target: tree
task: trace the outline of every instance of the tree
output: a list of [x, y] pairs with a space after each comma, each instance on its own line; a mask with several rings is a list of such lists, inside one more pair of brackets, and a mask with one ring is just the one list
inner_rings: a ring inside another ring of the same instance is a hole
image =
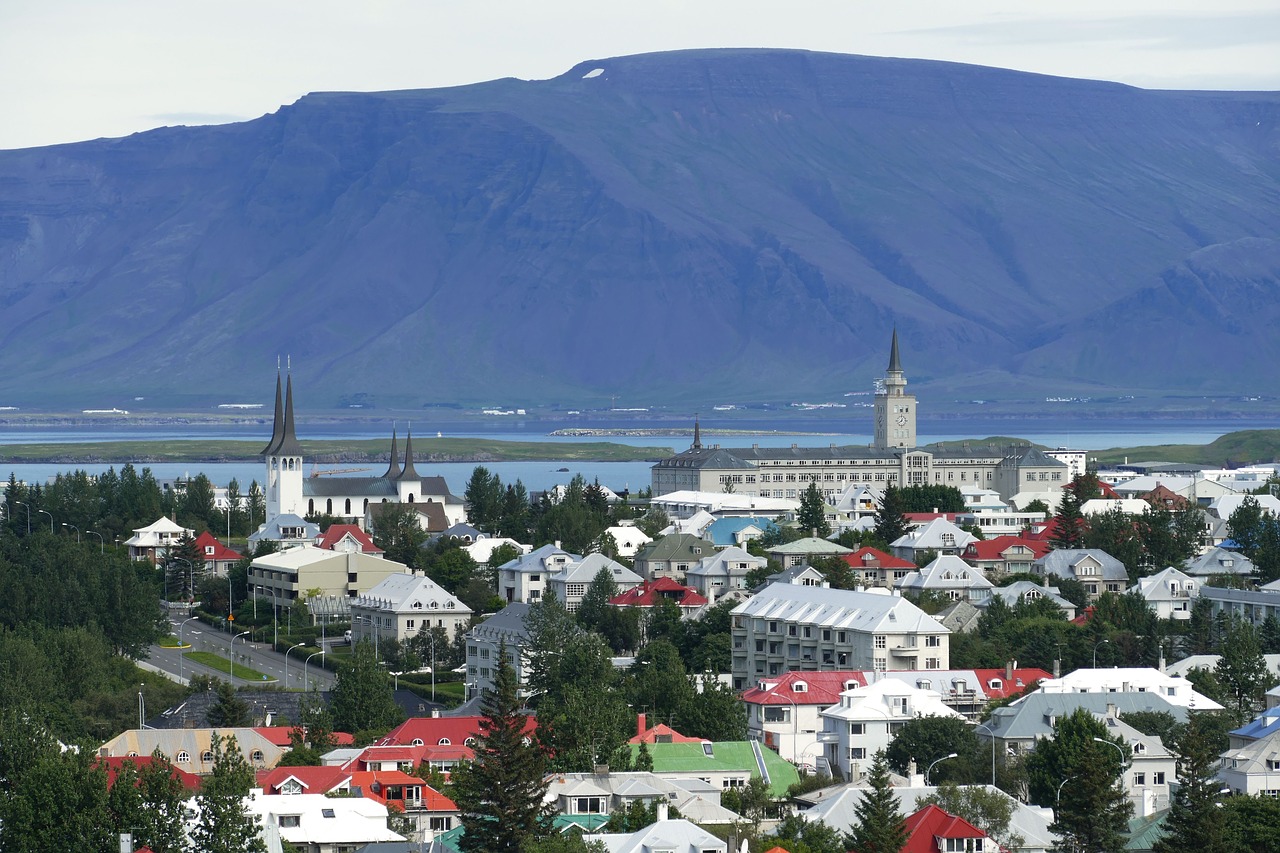
[[851, 843], [842, 833], [823, 822], [806, 820], [803, 816], [792, 814], [780, 822], [775, 831], [779, 847], [794, 853], [844, 853], [851, 847]]
[[909, 526], [904, 514], [904, 502], [898, 489], [890, 485], [885, 488], [875, 519], [875, 534], [885, 545], [889, 545], [908, 532]]
[[929, 803], [936, 805], [949, 813], [963, 818], [995, 839], [1002, 849], [1011, 850], [1021, 847], [1026, 839], [1010, 830], [1015, 801], [1005, 793], [977, 785], [959, 786], [950, 782], [943, 782], [937, 789], [935, 793], [917, 803], [920, 808]]
[[831, 531], [826, 512], [826, 501], [822, 492], [818, 487], [816, 482], [810, 482], [809, 487], [802, 492], [797, 519], [800, 528], [811, 535], [824, 539], [830, 535]]
[[947, 781], [962, 784], [975, 782], [989, 777], [987, 765], [974, 730], [960, 717], [927, 716], [913, 718], [902, 725], [886, 752], [889, 767], [898, 773], [905, 774], [912, 759], [922, 771], [932, 763], [952, 753], [956, 753], [957, 757], [938, 764], [927, 782]]
[[1242, 618], [1233, 616], [1228, 626], [1222, 649], [1222, 653], [1215, 670], [1216, 678], [1228, 692], [1234, 702], [1238, 718], [1242, 722], [1251, 715], [1261, 701], [1263, 693], [1271, 684], [1270, 674], [1264, 658], [1257, 633], [1252, 624]]
[[[186, 827], [190, 811], [187, 804], [188, 792], [167, 757], [157, 749], [153, 754], [150, 762], [138, 772], [138, 781], [143, 807], [142, 813], [132, 826], [135, 830], [135, 846], [145, 845], [156, 853], [182, 853], [186, 848]], [[122, 831], [129, 827], [119, 826]]]
[[1124, 791], [1115, 784], [1123, 771], [1122, 756], [1129, 754], [1123, 741], [1110, 738], [1105, 726], [1084, 709], [1078, 709], [1056, 721], [1053, 738], [1040, 741], [1026, 761], [1031, 799], [1041, 806], [1055, 807], [1055, 820], [1050, 828], [1062, 838], [1061, 849], [1070, 853], [1119, 853], [1124, 849], [1128, 819], [1133, 807]]
[[1226, 848], [1234, 853], [1273, 853], [1280, 848], [1280, 800], [1265, 794], [1251, 796], [1233, 796], [1223, 800]]
[[658, 537], [671, 523], [668, 515], [661, 507], [651, 506], [644, 515], [636, 521], [636, 527], [641, 530], [644, 534], [652, 539]]
[[207, 712], [207, 722], [212, 727], [244, 727], [252, 724], [251, 708], [247, 702], [239, 698], [235, 688], [230, 683], [219, 680], [215, 689], [215, 700]]
[[504, 643], [499, 648], [499, 660], [493, 689], [485, 691], [482, 700], [482, 716], [474, 748], [475, 760], [454, 771], [454, 797], [465, 832], [458, 844], [463, 853], [518, 853], [524, 844], [550, 834], [551, 810], [544, 800], [547, 784], [544, 773], [548, 759], [539, 742], [528, 742], [525, 733], [526, 718], [521, 712], [514, 673]]
[[428, 535], [419, 522], [419, 514], [412, 504], [385, 504], [380, 507], [375, 519], [373, 537], [376, 544], [383, 549], [385, 558], [415, 568], [419, 565], [422, 545], [426, 542]]
[[521, 550], [517, 547], [509, 542], [505, 542], [493, 549], [490, 553], [487, 565], [491, 570], [499, 567], [517, 559], [521, 556]]
[[486, 532], [495, 532], [501, 518], [503, 495], [503, 486], [498, 474], [491, 474], [485, 466], [476, 466], [464, 492], [464, 498], [466, 502], [468, 519], [472, 525]]
[[609, 612], [613, 609], [609, 602], [618, 595], [618, 587], [612, 572], [608, 566], [602, 566], [593, 578], [586, 590], [579, 605], [576, 615], [578, 623], [586, 629], [600, 632], [607, 620]]
[[898, 798], [891, 787], [888, 761], [885, 753], [882, 749], [876, 753], [868, 775], [869, 786], [855, 807], [855, 823], [851, 837], [852, 847], [861, 853], [900, 853], [908, 838], [903, 823], [904, 819]]
[[361, 640], [353, 649], [350, 661], [339, 669], [330, 698], [330, 711], [335, 729], [354, 733], [366, 731], [386, 731], [400, 722], [403, 715], [393, 698], [391, 677], [379, 666], [373, 645], [367, 640]]
[[215, 733], [211, 742], [213, 756], [212, 771], [203, 781], [200, 792], [197, 797], [199, 818], [190, 835], [195, 847], [203, 853], [266, 853], [266, 846], [260, 835], [256, 821], [247, 811], [245, 800], [255, 782], [255, 775], [252, 767], [244, 757], [233, 735], [223, 737]]
[[1222, 835], [1225, 823], [1219, 795], [1220, 784], [1215, 777], [1218, 763], [1218, 753], [1213, 734], [1197, 715], [1192, 715], [1172, 746], [1177, 758], [1177, 774], [1179, 786], [1174, 795], [1169, 814], [1164, 825], [1164, 833], [1154, 846], [1155, 853], [1177, 853], [1184, 850], [1194, 850], [1198, 853], [1226, 853], [1229, 849]]

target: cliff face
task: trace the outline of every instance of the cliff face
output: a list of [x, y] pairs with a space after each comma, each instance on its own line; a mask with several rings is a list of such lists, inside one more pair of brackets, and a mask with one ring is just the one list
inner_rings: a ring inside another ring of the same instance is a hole
[[[965, 377], [966, 387], [1051, 383], [1168, 390], [1258, 391], [1273, 375], [1280, 264], [1280, 97], [1270, 94], [1158, 92], [951, 64], [778, 51], [693, 51], [590, 61], [546, 82], [504, 80], [453, 89], [362, 94], [318, 93], [253, 122], [217, 127], [164, 129], [120, 139], [0, 153], [0, 401], [113, 402], [123, 395], [195, 400], [243, 396], [260, 387], [284, 352], [319, 406], [356, 391], [415, 405], [430, 401], [568, 403], [619, 394], [630, 400], [784, 399], [865, 389], [883, 367], [890, 326], [898, 325], [912, 383]], [[1206, 358], [1206, 338], [1228, 356]]]

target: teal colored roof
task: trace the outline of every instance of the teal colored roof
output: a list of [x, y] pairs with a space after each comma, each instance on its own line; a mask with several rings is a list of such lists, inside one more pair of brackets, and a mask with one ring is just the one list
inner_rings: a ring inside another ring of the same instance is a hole
[[1129, 838], [1125, 849], [1137, 853], [1142, 853], [1153, 850], [1155, 842], [1164, 835], [1164, 824], [1170, 812], [1166, 809], [1158, 812], [1151, 816], [1135, 818], [1128, 823]]
[[[704, 742], [690, 743], [652, 743], [647, 745], [655, 773], [681, 773], [695, 777], [708, 772], [748, 771], [752, 777], [761, 776], [751, 741], [713, 743], [710, 757], [704, 750]], [[778, 799], [784, 796], [789, 787], [799, 781], [797, 768], [770, 749], [760, 746], [760, 753], [768, 773], [771, 795]], [[633, 758], [638, 754], [640, 745], [632, 745]]]

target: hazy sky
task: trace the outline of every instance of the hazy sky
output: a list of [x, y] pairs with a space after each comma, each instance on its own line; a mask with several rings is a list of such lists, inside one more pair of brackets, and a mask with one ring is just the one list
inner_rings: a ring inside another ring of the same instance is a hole
[[1022, 0], [1016, 3], [993, 0], [642, 0], [360, 0], [0, 0], [0, 149], [127, 134], [161, 125], [218, 123], [258, 117], [311, 91], [422, 88], [454, 85], [510, 76], [533, 80], [556, 76], [580, 61], [634, 53], [700, 47], [780, 47], [957, 61], [1067, 76], [1112, 80], [1149, 88], [1280, 89], [1280, 0]]

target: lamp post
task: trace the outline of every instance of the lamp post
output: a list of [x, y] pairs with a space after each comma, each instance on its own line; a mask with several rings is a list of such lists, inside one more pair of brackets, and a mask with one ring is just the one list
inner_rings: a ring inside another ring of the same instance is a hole
[[932, 771], [935, 766], [943, 761], [958, 757], [958, 754], [953, 752], [936, 760], [931, 763], [926, 771], [924, 779], [926, 787], [929, 785], [929, 778]]
[[48, 511], [41, 509], [37, 509], [37, 514], [44, 514], [49, 516], [50, 520], [50, 531], [52, 535], [55, 529], [54, 526], [54, 519], [52, 513]]
[[245, 631], [233, 636], [229, 647], [230, 653], [230, 660], [231, 664], [230, 669], [230, 678], [232, 686], [234, 687], [234, 643], [236, 639], [243, 637], [249, 634], [249, 631]]
[[325, 653], [323, 647], [320, 651], [310, 654], [304, 661], [304, 693], [308, 692], [308, 665], [310, 660], [317, 655], [321, 655], [323, 661], [323, 656]]
[[1099, 647], [1104, 644], [1109, 644], [1109, 639], [1103, 639], [1094, 645], [1093, 652], [1093, 663], [1092, 668], [1097, 669], [1097, 652]]
[[996, 782], [996, 737], [994, 731], [988, 723], [980, 723], [975, 726], [975, 729], [986, 729], [990, 736], [992, 745], [991, 754], [991, 785], [995, 788]]
[[285, 689], [287, 690], [289, 686], [288, 665], [288, 656], [291, 651], [303, 647], [304, 644], [298, 643], [286, 650], [284, 657], [284, 673]]
[[64, 522], [60, 525], [64, 527], [70, 528], [76, 532], [76, 538], [78, 545], [81, 540], [80, 530], [76, 525], [69, 523]]
[[100, 541], [100, 553], [105, 553], [105, 541], [103, 536], [101, 533], [91, 530], [86, 530], [85, 533], [87, 535], [94, 535], [98, 537]]
[[1076, 776], [1072, 776], [1062, 780], [1057, 787], [1055, 798], [1055, 805], [1054, 814], [1055, 822], [1058, 820], [1060, 811], [1060, 797], [1062, 789], [1066, 783], [1076, 778]]
[[1099, 743], [1105, 744], [1113, 748], [1117, 749], [1121, 759], [1120, 774], [1120, 780], [1122, 786], [1123, 784], [1124, 771], [1127, 764], [1127, 756], [1124, 749], [1118, 744], [1111, 740], [1094, 736], [1092, 740]]
[[27, 519], [26, 531], [28, 536], [31, 534], [31, 510], [29, 505], [19, 501], [14, 501], [14, 504], [23, 506], [26, 511]]
[[391, 671], [388, 673], [393, 675], [393, 691], [398, 691], [398, 677], [402, 674], [404, 674], [404, 671]]

